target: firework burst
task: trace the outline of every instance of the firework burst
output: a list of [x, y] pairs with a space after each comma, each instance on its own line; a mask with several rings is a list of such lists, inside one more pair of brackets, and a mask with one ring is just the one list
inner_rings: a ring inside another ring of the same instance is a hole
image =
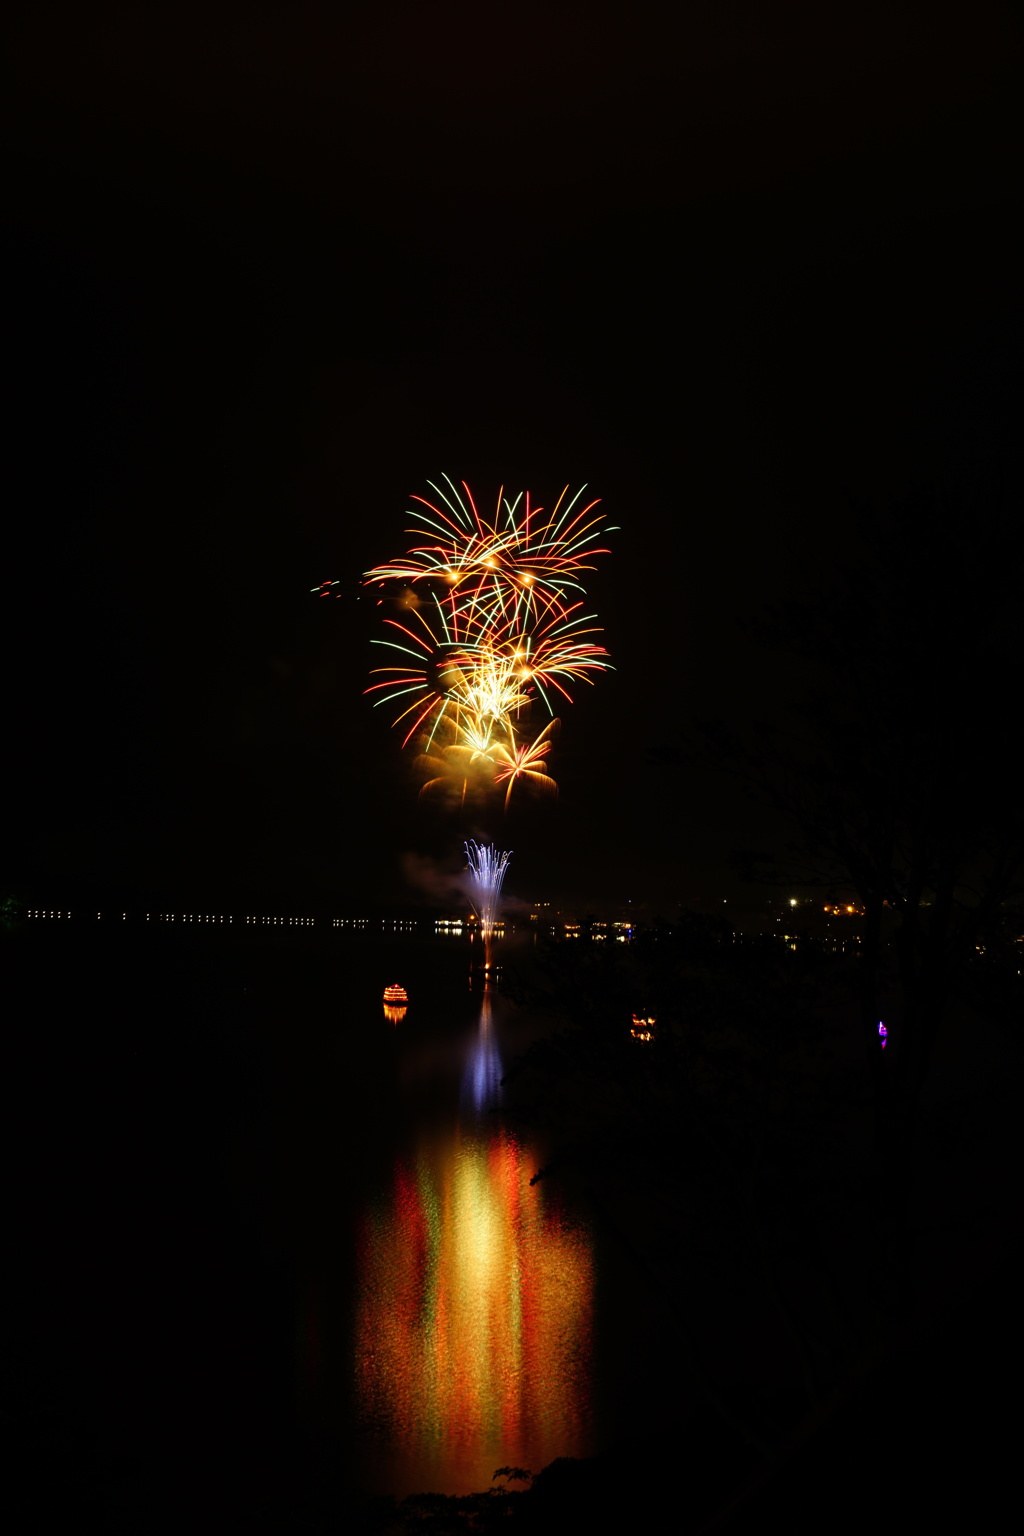
[[604, 517], [593, 514], [597, 499], [581, 505], [586, 486], [567, 501], [568, 487], [563, 490], [550, 514], [532, 505], [529, 491], [509, 499], [500, 488], [493, 517], [480, 514], [469, 487], [463, 480], [461, 492], [446, 474], [443, 487], [428, 481], [435, 499], [415, 497], [414, 526], [406, 531], [414, 538], [426, 540], [413, 546], [403, 557], [374, 568], [366, 574], [366, 583], [411, 582], [455, 598], [452, 606], [474, 622], [518, 626], [541, 611], [562, 612], [567, 591], [582, 594], [581, 574], [592, 569], [591, 558], [608, 550], [595, 547]]
[[[595, 500], [584, 501], [585, 486], [569, 499], [567, 486], [550, 512], [532, 505], [529, 492], [510, 499], [500, 490], [493, 517], [480, 514], [469, 487], [442, 476], [443, 485], [431, 484], [434, 500], [416, 497], [415, 525], [407, 531], [417, 541], [404, 556], [366, 572], [365, 584], [399, 600], [402, 616], [386, 618], [387, 636], [374, 642], [401, 656], [400, 663], [381, 666], [367, 692], [380, 694], [374, 703], [399, 706], [394, 724], [403, 730], [403, 746], [420, 733], [420, 762], [429, 773], [423, 792], [459, 785], [463, 801], [471, 782], [505, 788], [506, 809], [516, 784], [552, 794], [556, 787], [545, 762], [557, 722], [554, 704], [571, 698], [569, 687], [610, 667], [607, 650], [595, 641], [594, 615], [583, 613], [582, 575], [593, 568], [592, 558], [608, 551], [598, 546], [604, 525]], [[534, 705], [542, 706], [550, 722], [531, 742], [519, 739]]]

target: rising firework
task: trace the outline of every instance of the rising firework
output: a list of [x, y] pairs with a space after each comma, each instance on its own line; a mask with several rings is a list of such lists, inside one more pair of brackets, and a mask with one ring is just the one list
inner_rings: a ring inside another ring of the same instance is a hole
[[487, 844], [479, 845], [473, 840], [468, 840], [464, 846], [469, 865], [470, 881], [470, 899], [478, 918], [483, 939], [489, 944], [498, 917], [502, 884], [512, 851], [502, 852]]
[[[412, 537], [425, 539], [401, 558], [368, 571], [365, 584], [400, 599], [404, 615], [384, 621], [392, 633], [375, 642], [401, 654], [402, 663], [374, 669], [382, 678], [366, 691], [381, 694], [375, 703], [400, 706], [394, 724], [404, 729], [403, 746], [420, 733], [420, 762], [428, 774], [425, 793], [452, 786], [465, 798], [470, 782], [505, 788], [506, 809], [515, 785], [553, 792], [556, 786], [545, 761], [556, 720], [553, 701], [570, 699], [569, 686], [609, 668], [606, 649], [595, 641], [594, 615], [583, 613], [581, 574], [592, 569], [591, 558], [607, 551], [596, 546], [603, 519], [578, 491], [568, 502], [566, 487], [551, 513], [532, 506], [528, 492], [510, 500], [500, 491], [493, 517], [481, 516], [465, 481], [461, 493], [446, 475], [446, 489], [430, 483], [436, 499], [418, 498]], [[545, 710], [550, 722], [531, 742], [519, 739], [534, 703]]]

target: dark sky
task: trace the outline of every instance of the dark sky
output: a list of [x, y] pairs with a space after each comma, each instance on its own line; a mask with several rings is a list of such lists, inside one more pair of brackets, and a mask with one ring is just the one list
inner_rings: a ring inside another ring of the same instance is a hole
[[[360, 572], [400, 551], [408, 497], [445, 470], [491, 498], [503, 482], [545, 500], [586, 480], [621, 530], [591, 589], [617, 669], [567, 710], [554, 764], [559, 804], [514, 815], [508, 829], [518, 894], [689, 901], [731, 890], [723, 855], [751, 838], [753, 813], [664, 753], [694, 718], [772, 710], [787, 684], [739, 627], [761, 602], [789, 591], [807, 561], [832, 570], [846, 559], [857, 505], [893, 505], [915, 484], [1005, 496], [1019, 424], [1021, 19], [1014, 5], [700, 4], [664, 10], [612, 5], [227, 4], [170, 4], [21, 7], [9, 29], [2, 94], [10, 150], [4, 198], [10, 374], [7, 599], [9, 883], [44, 901], [85, 889], [305, 905], [407, 900], [403, 858], [452, 856], [458, 833], [425, 815], [397, 738], [363, 697], [376, 612], [357, 597]], [[320, 603], [308, 589], [337, 576], [343, 598]]]

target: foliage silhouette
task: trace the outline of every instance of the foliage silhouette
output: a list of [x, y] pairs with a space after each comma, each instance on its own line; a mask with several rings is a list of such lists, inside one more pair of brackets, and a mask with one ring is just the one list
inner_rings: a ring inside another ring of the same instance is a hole
[[[845, 572], [807, 574], [804, 597], [777, 607], [752, 629], [759, 643], [777, 652], [802, 691], [771, 719], [696, 728], [675, 760], [730, 774], [765, 807], [766, 851], [734, 856], [751, 879], [855, 896], [862, 910], [855, 953], [832, 954], [809, 938], [794, 953], [771, 939], [745, 938], [717, 919], [695, 914], [643, 934], [631, 946], [553, 945], [506, 980], [513, 998], [556, 1014], [563, 1026], [529, 1051], [507, 1079], [510, 1111], [543, 1128], [554, 1153], [546, 1171], [576, 1180], [633, 1258], [644, 1287], [672, 1322], [689, 1372], [718, 1418], [763, 1457], [807, 1409], [814, 1412], [921, 1311], [921, 1276], [914, 1259], [914, 1168], [935, 1152], [936, 1114], [923, 1152], [921, 1103], [946, 1018], [1020, 1018], [1024, 824], [1017, 766], [1014, 629], [1024, 564], [1017, 523], [917, 498], [886, 519], [865, 517], [858, 527], [859, 547]], [[652, 1041], [630, 1039], [629, 1015], [641, 1010], [658, 1018]], [[734, 1358], [764, 1348], [765, 1368]], [[889, 1027], [886, 1051], [880, 1049], [879, 1018]]]
[[[1024, 567], [1024, 543], [1017, 518], [919, 494], [887, 518], [866, 515], [860, 523], [860, 554], [839, 578], [807, 572], [804, 597], [784, 603], [751, 629], [757, 639], [807, 679], [803, 695], [780, 719], [752, 721], [744, 731], [708, 723], [693, 753], [735, 775], [784, 830], [774, 850], [737, 856], [748, 878], [853, 891], [864, 908], [858, 981], [863, 1049], [872, 1085], [875, 1177], [890, 1266], [899, 1281], [900, 1307], [906, 1302], [905, 1205], [921, 1097], [945, 1014], [955, 1002], [1005, 1013], [1019, 968], [1012, 955], [1024, 929], [1024, 806], [1020, 793], [1018, 729], [1014, 714], [1017, 614]], [[887, 1051], [878, 1051], [878, 1020], [885, 1014]]]

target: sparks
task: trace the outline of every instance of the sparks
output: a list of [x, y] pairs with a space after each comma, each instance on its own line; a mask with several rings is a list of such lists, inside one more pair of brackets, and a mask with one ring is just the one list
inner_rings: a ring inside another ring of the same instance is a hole
[[[557, 721], [554, 704], [571, 698], [569, 687], [610, 668], [608, 652], [593, 638], [601, 632], [583, 610], [582, 574], [593, 569], [592, 558], [608, 551], [596, 545], [604, 530], [597, 500], [585, 501], [585, 486], [569, 499], [566, 486], [550, 512], [532, 505], [529, 492], [510, 499], [500, 490], [493, 515], [481, 514], [465, 481], [457, 485], [446, 475], [431, 485], [432, 498], [415, 497], [414, 526], [407, 531], [416, 542], [404, 556], [366, 572], [364, 584], [397, 601], [403, 617], [386, 619], [387, 636], [374, 642], [399, 655], [401, 662], [373, 669], [377, 680], [366, 690], [378, 704], [398, 704], [394, 725], [404, 728], [403, 747], [420, 732], [420, 765], [429, 773], [421, 793], [457, 786], [464, 800], [470, 782], [504, 786], [506, 810], [515, 785], [551, 793], [556, 786], [545, 761]], [[531, 743], [520, 741], [520, 732], [534, 705], [540, 706], [550, 723]]]
[[468, 840], [464, 846], [469, 865], [471, 902], [479, 920], [481, 933], [486, 943], [491, 939], [498, 916], [502, 884], [512, 851], [500, 852], [491, 845], [479, 845], [473, 840]]

